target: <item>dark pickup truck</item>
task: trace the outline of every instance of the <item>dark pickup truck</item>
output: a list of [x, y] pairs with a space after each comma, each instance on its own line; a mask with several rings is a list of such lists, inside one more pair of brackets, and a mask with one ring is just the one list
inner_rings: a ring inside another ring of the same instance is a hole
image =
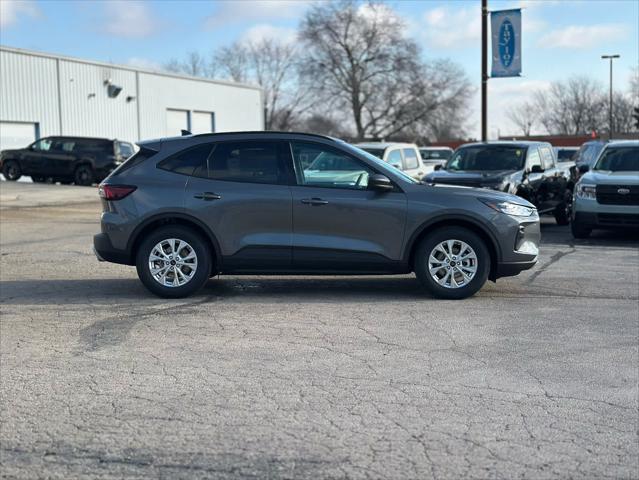
[[565, 225], [569, 223], [572, 200], [572, 192], [576, 178], [575, 166], [557, 164], [551, 144], [543, 142], [487, 142], [462, 145], [455, 152], [451, 159], [442, 167], [424, 177], [425, 183], [455, 185], [486, 188], [513, 193], [533, 203], [541, 214], [552, 214], [559, 225]]

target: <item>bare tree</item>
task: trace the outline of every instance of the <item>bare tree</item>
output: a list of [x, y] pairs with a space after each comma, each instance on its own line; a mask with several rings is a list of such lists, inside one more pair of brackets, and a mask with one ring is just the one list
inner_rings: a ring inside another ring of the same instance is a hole
[[631, 94], [627, 94], [620, 92], [613, 93], [613, 131], [619, 133], [627, 133], [636, 130], [634, 125], [635, 121], [633, 117], [633, 109], [637, 104], [633, 104]]
[[404, 37], [405, 26], [400, 18], [386, 5], [378, 3], [361, 4], [355, 0], [344, 0], [337, 2], [316, 4], [309, 9], [301, 24], [300, 37], [305, 44], [304, 75], [316, 92], [336, 109], [348, 111], [357, 139], [370, 138], [387, 138], [409, 129], [417, 130], [428, 128], [428, 118], [448, 106], [452, 111], [459, 110], [458, 103], [468, 99], [471, 90], [466, 77], [446, 62], [430, 69], [420, 61], [420, 51], [416, 44]]
[[533, 126], [537, 120], [537, 114], [533, 105], [529, 102], [525, 102], [511, 107], [506, 111], [506, 115], [521, 131], [522, 135], [529, 136]]
[[235, 81], [256, 83], [264, 89], [266, 114], [265, 119], [265, 129], [270, 130], [288, 130], [300, 115], [308, 109], [312, 102], [310, 93], [301, 82], [299, 72], [299, 51], [293, 44], [281, 42], [274, 39], [264, 39], [258, 42], [235, 43], [230, 46], [221, 48], [214, 56], [214, 62], [219, 71], [225, 76]]
[[599, 83], [587, 77], [581, 76], [574, 76], [563, 82], [553, 82], [548, 90], [537, 90], [533, 96], [533, 103], [540, 122], [549, 133], [579, 135], [587, 132], [604, 128], [607, 122], [605, 118], [605, 96]]
[[181, 61], [173, 58], [164, 64], [164, 69], [171, 72], [187, 74], [187, 75], [207, 77], [213, 76], [213, 65], [207, 62], [203, 56], [198, 51], [190, 51], [187, 55], [185, 59]]

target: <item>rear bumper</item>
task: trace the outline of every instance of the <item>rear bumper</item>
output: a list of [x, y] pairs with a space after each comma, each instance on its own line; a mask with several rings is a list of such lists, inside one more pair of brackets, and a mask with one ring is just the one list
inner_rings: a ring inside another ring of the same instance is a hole
[[103, 261], [121, 264], [131, 265], [132, 263], [130, 256], [126, 251], [119, 250], [113, 247], [109, 238], [105, 233], [101, 233], [94, 235], [93, 249], [99, 261]]

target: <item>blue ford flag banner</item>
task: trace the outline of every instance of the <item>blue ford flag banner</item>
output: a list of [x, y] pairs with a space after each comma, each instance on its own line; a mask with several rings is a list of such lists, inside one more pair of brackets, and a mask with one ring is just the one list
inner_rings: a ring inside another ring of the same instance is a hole
[[505, 77], [520, 76], [521, 72], [521, 9], [511, 9], [491, 12], [492, 57], [492, 66], [491, 77]]

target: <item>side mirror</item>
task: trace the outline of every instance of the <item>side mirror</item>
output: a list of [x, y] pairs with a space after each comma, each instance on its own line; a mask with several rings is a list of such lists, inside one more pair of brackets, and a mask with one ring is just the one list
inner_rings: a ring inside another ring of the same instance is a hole
[[582, 174], [583, 174], [587, 173], [590, 169], [589, 165], [584, 163], [583, 163], [578, 166], [578, 172]]
[[401, 170], [401, 163], [397, 162], [393, 163], [391, 163], [391, 167], [392, 165], [393, 167], [398, 169]]
[[390, 179], [384, 175], [378, 174], [374, 174], [369, 177], [368, 183], [368, 187], [370, 190], [383, 191], [390, 191], [394, 188], [392, 183]]
[[531, 173], [543, 173], [544, 171], [544, 170], [540, 165], [536, 164], [537, 165], [533, 165], [530, 170]]
[[441, 170], [444, 167], [440, 164], [437, 164], [434, 166], [434, 170], [437, 171]]

